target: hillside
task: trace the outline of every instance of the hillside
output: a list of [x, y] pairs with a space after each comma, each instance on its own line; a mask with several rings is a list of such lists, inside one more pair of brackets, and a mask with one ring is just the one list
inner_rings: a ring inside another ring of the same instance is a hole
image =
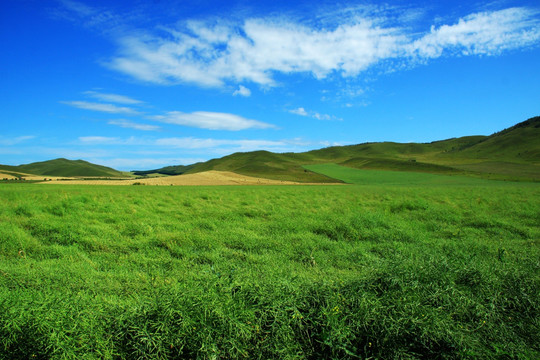
[[274, 179], [308, 182], [335, 182], [336, 180], [307, 170], [302, 165], [333, 163], [353, 168], [421, 172], [456, 175], [454, 174], [513, 180], [540, 180], [540, 117], [534, 117], [509, 128], [489, 136], [469, 136], [425, 143], [401, 143], [389, 142], [367, 143], [355, 145], [330, 147], [301, 153], [273, 153], [266, 151], [258, 151], [243, 153], [236, 153], [225, 157], [187, 166], [170, 166], [166, 168], [148, 171], [166, 174], [176, 174], [181, 173], [190, 174], [211, 170], [229, 171], [250, 176], [256, 176]]
[[[243, 175], [270, 179], [301, 182], [332, 183], [340, 180], [308, 170], [305, 166], [331, 163], [352, 168], [432, 173], [450, 175], [462, 175], [509, 180], [540, 181], [540, 117], [535, 117], [488, 136], [469, 136], [425, 143], [405, 143], [383, 142], [331, 147], [300, 153], [274, 153], [266, 151], [257, 151], [233, 154], [220, 158], [189, 165], [168, 166], [160, 169], [133, 172], [137, 175], [143, 176], [154, 173], [165, 175], [193, 174], [211, 170], [232, 172]], [[123, 177], [123, 173], [108, 167], [97, 165], [81, 160], [56, 159], [47, 161], [15, 166], [0, 165], [0, 171], [15, 176], [20, 173], [48, 176], [79, 177]]]
[[540, 117], [534, 117], [490, 136], [469, 136], [425, 143], [401, 143], [389, 142], [367, 143], [345, 146], [336, 146], [300, 153], [273, 153], [266, 151], [258, 151], [243, 153], [237, 153], [220, 158], [187, 166], [171, 166], [146, 172], [172, 175], [181, 174], [191, 174], [211, 170], [230, 171], [245, 175], [274, 179], [307, 182], [334, 182], [338, 180], [306, 170], [302, 165], [333, 163], [353, 168], [434, 173], [454, 175], [464, 175], [513, 180], [540, 180]]
[[475, 144], [460, 151], [455, 156], [463, 158], [486, 160], [497, 159], [501, 161], [520, 162], [540, 162], [540, 117], [535, 117], [507, 129], [494, 134]]
[[111, 168], [99, 165], [93, 164], [83, 160], [70, 160], [62, 158], [42, 162], [38, 162], [16, 166], [1, 165], [0, 170], [2, 170], [17, 173], [23, 173], [37, 175], [52, 176], [75, 177], [121, 177], [125, 175], [121, 172]]

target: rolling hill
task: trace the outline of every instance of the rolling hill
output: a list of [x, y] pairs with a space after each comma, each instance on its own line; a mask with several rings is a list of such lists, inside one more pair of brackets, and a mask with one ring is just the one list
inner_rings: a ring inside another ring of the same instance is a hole
[[21, 173], [37, 175], [68, 177], [121, 177], [126, 175], [121, 172], [111, 168], [99, 165], [93, 164], [83, 160], [70, 160], [62, 158], [42, 162], [38, 162], [16, 166], [0, 165], [0, 171], [6, 171], [14, 173]]
[[332, 163], [354, 168], [384, 170], [422, 172], [454, 175], [467, 175], [490, 178], [513, 180], [527, 180], [540, 181], [540, 117], [534, 117], [509, 128], [489, 136], [469, 136], [425, 143], [401, 143], [389, 142], [367, 143], [355, 145], [330, 147], [301, 153], [273, 153], [266, 151], [258, 151], [243, 153], [237, 153], [220, 158], [187, 166], [171, 166], [161, 169], [152, 170], [147, 173], [178, 174], [189, 174], [211, 170], [231, 171], [244, 175], [303, 182], [337, 182], [335, 179], [307, 170], [304, 165]]
[[[133, 171], [137, 175], [143, 176], [154, 173], [165, 175], [193, 174], [212, 170], [233, 172], [238, 174], [269, 179], [301, 182], [332, 183], [340, 180], [307, 169], [311, 165], [331, 163], [352, 168], [432, 173], [448, 175], [463, 175], [508, 180], [540, 181], [540, 117], [534, 117], [489, 136], [469, 136], [425, 143], [406, 143], [382, 142], [330, 147], [301, 153], [275, 153], [264, 151], [237, 153], [204, 162], [188, 165], [168, 166], [157, 170]], [[97, 165], [81, 160], [56, 159], [47, 161], [15, 166], [0, 165], [0, 171], [49, 176], [80, 177], [123, 177], [123, 173], [108, 167]]]

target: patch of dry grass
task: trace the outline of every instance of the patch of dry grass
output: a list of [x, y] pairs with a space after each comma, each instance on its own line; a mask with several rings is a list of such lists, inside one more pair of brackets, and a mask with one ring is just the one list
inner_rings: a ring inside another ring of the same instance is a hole
[[60, 182], [49, 182], [47, 183], [62, 184], [100, 185], [131, 185], [135, 184], [144, 185], [208, 185], [300, 185], [301, 183], [260, 178], [247, 176], [225, 171], [210, 171], [193, 174], [181, 175], [153, 178], [125, 180], [72, 180]]

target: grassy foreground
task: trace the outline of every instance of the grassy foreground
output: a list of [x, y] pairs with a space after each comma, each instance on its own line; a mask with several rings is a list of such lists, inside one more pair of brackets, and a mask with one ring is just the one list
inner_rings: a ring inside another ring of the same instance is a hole
[[374, 358], [385, 359], [434, 358], [539, 359], [540, 355], [540, 185], [528, 183], [503, 183], [472, 179], [468, 184], [379, 185], [276, 187], [125, 187], [17, 184], [0, 185], [0, 359], [126, 358], [151, 359], [169, 358], [256, 359]]

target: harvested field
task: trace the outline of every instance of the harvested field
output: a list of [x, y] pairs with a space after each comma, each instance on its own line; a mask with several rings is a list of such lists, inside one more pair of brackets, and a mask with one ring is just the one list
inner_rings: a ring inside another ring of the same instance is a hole
[[222, 171], [215, 171], [210, 171], [193, 174], [142, 179], [122, 180], [75, 180], [47, 182], [49, 184], [75, 184], [98, 185], [131, 185], [135, 184], [148, 185], [238, 185], [300, 185], [301, 183], [286, 181], [273, 180], [261, 178], [251, 177], [230, 172]]
[[36, 175], [24, 173], [18, 173], [13, 172], [13, 173], [10, 172], [6, 173], [0, 172], [0, 179], [4, 179], [5, 178], [10, 180], [12, 179], [23, 178], [24, 180], [31, 181], [40, 181], [44, 180], [44, 179], [57, 181], [58, 180], [74, 179], [76, 178], [64, 177], [59, 177], [44, 175]]
[[0, 179], [7, 179], [12, 180], [10, 179], [15, 179], [18, 177], [12, 176], [14, 175], [4, 173], [0, 173]]

